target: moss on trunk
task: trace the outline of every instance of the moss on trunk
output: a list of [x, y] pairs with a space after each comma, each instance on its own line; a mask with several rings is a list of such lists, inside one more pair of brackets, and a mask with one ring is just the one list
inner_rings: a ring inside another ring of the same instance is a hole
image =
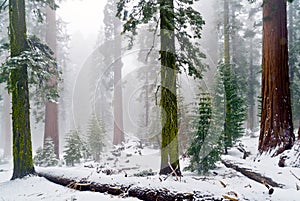
[[[27, 65], [22, 65], [18, 68], [11, 71], [10, 80], [11, 84], [10, 88], [12, 95], [12, 114], [13, 136], [13, 159], [14, 167], [12, 179], [21, 178], [29, 174], [33, 174], [35, 172], [34, 169], [32, 157], [32, 152], [31, 135], [30, 128], [29, 107], [30, 109], [29, 100], [28, 80]], [[10, 23], [9, 27], [10, 33], [10, 41], [11, 55], [12, 57], [20, 55], [22, 51], [27, 50], [26, 22], [25, 21], [25, 0], [9, 0], [9, 13]]]
[[161, 110], [162, 135], [161, 154], [161, 167], [160, 174], [167, 174], [172, 173], [172, 169], [176, 170], [176, 175], [181, 175], [179, 163], [178, 136], [178, 125], [177, 106], [176, 83], [177, 70], [176, 66], [175, 47], [175, 39], [174, 30], [175, 26], [174, 19], [174, 9], [173, 0], [160, 0], [160, 16], [161, 22], [160, 27], [161, 45], [161, 49], [160, 53], [161, 57], [161, 98], [160, 102]]

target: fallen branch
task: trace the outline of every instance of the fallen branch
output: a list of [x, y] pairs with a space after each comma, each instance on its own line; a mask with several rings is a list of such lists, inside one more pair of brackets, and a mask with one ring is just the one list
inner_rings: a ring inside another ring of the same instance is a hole
[[290, 171], [293, 176], [300, 181], [300, 178], [295, 175], [292, 171]]
[[240, 167], [237, 165], [236, 165], [229, 161], [222, 160], [221, 162], [228, 168], [231, 168], [241, 173], [245, 176], [255, 181], [265, 185], [266, 184], [267, 184], [273, 187], [278, 187], [282, 188], [284, 185], [278, 183], [274, 181], [270, 178], [262, 175], [253, 171], [253, 170], [246, 168]]
[[[90, 191], [110, 194], [113, 195], [124, 196], [124, 197], [128, 196], [137, 198], [142, 200], [149, 201], [169, 201], [174, 200], [183, 201], [187, 201], [198, 200], [194, 198], [199, 196], [199, 193], [193, 194], [195, 193], [181, 193], [173, 191], [163, 188], [159, 189], [155, 189], [130, 185], [104, 184], [83, 180], [77, 181], [73, 179], [69, 178], [55, 176], [44, 173], [38, 173], [38, 176], [44, 177], [48, 180], [57, 184], [65, 186], [76, 190], [85, 191]], [[219, 198], [212, 195], [207, 197], [213, 201], [221, 200], [220, 196]]]

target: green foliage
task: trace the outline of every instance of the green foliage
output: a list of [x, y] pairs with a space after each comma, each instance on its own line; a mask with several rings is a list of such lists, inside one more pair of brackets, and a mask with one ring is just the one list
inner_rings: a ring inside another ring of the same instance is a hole
[[65, 140], [66, 140], [66, 143], [64, 153], [65, 153], [64, 157], [67, 166], [73, 166], [76, 164], [74, 163], [79, 163], [81, 158], [82, 158], [82, 153], [83, 143], [80, 137], [80, 132], [76, 130], [72, 130], [67, 136]]
[[[206, 57], [200, 50], [200, 44], [196, 41], [201, 38], [201, 33], [202, 27], [205, 23], [200, 13], [192, 8], [192, 4], [196, 1], [192, 0], [180, 0], [176, 2], [176, 8], [174, 11], [175, 33], [168, 33], [170, 34], [174, 34], [177, 40], [178, 47], [175, 53], [176, 57], [177, 70], [181, 72], [185, 71], [188, 75], [200, 78], [202, 77], [202, 72], [207, 68], [200, 60]], [[170, 9], [159, 0], [140, 0], [136, 2], [129, 0], [119, 0], [117, 7], [117, 16], [124, 19], [128, 12], [127, 7], [129, 4], [133, 3], [129, 12], [129, 14], [123, 27], [123, 33], [130, 32], [132, 37], [138, 33], [137, 30], [139, 25], [149, 23], [155, 23], [156, 31], [160, 22], [159, 13], [161, 11], [165, 11], [169, 13]], [[169, 26], [172, 25], [170, 21]]]
[[104, 124], [102, 120], [98, 120], [95, 115], [93, 115], [91, 120], [90, 120], [87, 132], [88, 138], [88, 144], [89, 150], [95, 161], [99, 162], [100, 160], [100, 155], [103, 150], [103, 149], [105, 146], [104, 139], [106, 131], [105, 130]]
[[213, 121], [213, 116], [212, 99], [209, 93], [202, 93], [199, 97], [199, 101], [195, 112], [194, 121], [192, 126], [194, 131], [192, 134], [191, 144], [188, 150], [188, 155], [191, 156], [190, 165], [186, 168], [192, 171], [196, 171], [200, 174], [207, 174], [209, 170], [210, 170], [216, 167], [215, 164], [220, 158], [220, 141], [217, 133], [213, 131], [215, 124]]
[[54, 148], [54, 143], [53, 141], [50, 137], [45, 140], [44, 148], [43, 149], [40, 147], [37, 149], [36, 154], [34, 157], [34, 163], [35, 165], [44, 167], [55, 166], [58, 164], [58, 159], [56, 159], [55, 149]]
[[220, 74], [220, 78], [224, 88], [224, 92], [223, 96], [225, 101], [224, 106], [224, 139], [223, 144], [224, 142], [225, 151], [226, 153], [227, 148], [232, 146], [237, 139], [242, 136], [244, 130], [243, 126], [246, 116], [246, 105], [245, 98], [241, 94], [240, 88], [238, 84], [238, 79], [235, 73], [231, 69], [231, 64], [230, 66], [220, 63], [218, 69]]
[[46, 45], [41, 42], [36, 36], [32, 36], [28, 39], [27, 43], [29, 47], [28, 51], [23, 51], [19, 56], [13, 57], [9, 57], [5, 63], [2, 66], [0, 70], [1, 78], [0, 80], [7, 83], [8, 90], [11, 91], [14, 86], [12, 86], [10, 76], [11, 72], [15, 69], [17, 69], [21, 66], [27, 66], [28, 74], [29, 78], [28, 80], [29, 84], [37, 87], [37, 89], [42, 89], [47, 99], [51, 101], [59, 97], [55, 86], [49, 86], [48, 82], [49, 82], [53, 75], [54, 76], [58, 77], [59, 71], [55, 68], [57, 65], [55, 61], [52, 56], [53, 54], [52, 50]]
[[[289, 37], [293, 37], [289, 39], [289, 60], [290, 74], [291, 88], [291, 92], [292, 112], [294, 121], [298, 121], [300, 119], [300, 86], [299, 88], [300, 82], [300, 30], [299, 26], [297, 26], [300, 22], [300, 5], [299, 1], [297, 2], [293, 2], [295, 3], [289, 5], [289, 23], [288, 27]], [[294, 123], [298, 124], [298, 122]]]

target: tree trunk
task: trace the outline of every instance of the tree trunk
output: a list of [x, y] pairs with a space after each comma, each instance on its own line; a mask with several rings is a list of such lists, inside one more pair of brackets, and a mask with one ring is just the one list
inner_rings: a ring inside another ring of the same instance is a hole
[[[21, 178], [27, 175], [32, 174], [35, 172], [33, 164], [32, 155], [31, 133], [30, 128], [30, 118], [29, 111], [30, 107], [29, 102], [28, 76], [26, 64], [20, 66], [17, 68], [12, 70], [10, 77], [11, 86], [10, 88], [12, 96], [12, 114], [13, 136], [13, 162], [14, 166], [12, 179]], [[10, 18], [9, 30], [11, 57], [19, 56], [20, 54], [28, 48], [26, 32], [25, 9], [25, 0], [9, 0], [9, 20]]]
[[9, 94], [5, 92], [4, 97], [4, 106], [3, 116], [4, 122], [3, 126], [4, 138], [4, 158], [11, 158], [12, 154], [12, 140], [11, 123], [11, 119], [10, 115], [11, 113], [11, 107], [10, 98]]
[[252, 132], [254, 128], [255, 110], [255, 92], [254, 85], [255, 79], [253, 61], [253, 40], [251, 37], [250, 42], [250, 54], [249, 78], [249, 83], [248, 81], [249, 89], [248, 98], [249, 102], [248, 117], [248, 127], [251, 131]]
[[175, 38], [174, 31], [175, 27], [174, 18], [174, 9], [173, 0], [160, 0], [160, 17], [161, 21], [160, 26], [161, 48], [160, 52], [161, 58], [161, 98], [160, 102], [161, 110], [162, 137], [161, 150], [161, 163], [160, 174], [168, 174], [173, 172], [172, 169], [175, 170], [177, 175], [181, 175], [179, 163], [178, 136], [178, 118], [177, 113], [178, 109], [177, 105], [176, 84], [177, 69], [176, 68], [175, 45]]
[[230, 101], [230, 97], [228, 97], [226, 93], [228, 90], [228, 85], [227, 80], [230, 75], [231, 68], [230, 65], [230, 57], [229, 28], [229, 4], [228, 0], [224, 0], [224, 63], [225, 65], [223, 82], [225, 94], [225, 101], [224, 105], [225, 107], [224, 111], [225, 115], [224, 128], [224, 149], [226, 155], [228, 152], [227, 148], [231, 146], [232, 146], [232, 138], [230, 133], [228, 127], [230, 124], [230, 119], [228, 114], [230, 113], [231, 109]]
[[[48, 101], [47, 103], [46, 101], [45, 114], [45, 119], [44, 140], [44, 145], [45, 143], [47, 138], [49, 138], [49, 137], [53, 140], [54, 144], [54, 148], [57, 160], [58, 158], [59, 160], [59, 142], [58, 121], [58, 107], [57, 103]], [[52, 50], [54, 53], [54, 58], [56, 58], [56, 14], [55, 10], [53, 10], [48, 6], [47, 5], [46, 12], [46, 23], [47, 27], [46, 34], [46, 41], [48, 45]], [[56, 77], [52, 77], [48, 84], [51, 86], [56, 86], [57, 84], [57, 79]], [[54, 65], [52, 68], [56, 68]]]
[[263, 60], [262, 83], [262, 108], [259, 144], [258, 148], [261, 153], [274, 150], [273, 156], [280, 154], [286, 149], [290, 149], [293, 145], [295, 138], [293, 131], [292, 115], [291, 108], [289, 75], [288, 60], [287, 22], [286, 1], [280, 0], [270, 0], [263, 3]]
[[213, 201], [222, 200], [219, 196], [215, 196], [209, 193], [202, 194], [198, 191], [192, 192], [194, 193], [188, 192], [178, 192], [169, 190], [166, 188], [147, 188], [143, 187], [135, 186], [131, 184], [127, 185], [121, 184], [104, 184], [92, 181], [88, 181], [84, 179], [77, 181], [71, 178], [55, 176], [44, 173], [38, 173], [39, 176], [44, 177], [51, 182], [81, 191], [88, 191], [104, 193], [111, 195], [115, 195], [122, 196], [126, 195], [146, 201], [165, 201], [182, 200], [189, 201], [194, 200], [198, 200], [198, 198], [204, 198], [200, 200], [209, 200]]
[[121, 22], [117, 19], [115, 19], [114, 24], [114, 66], [113, 64], [114, 70], [114, 98], [113, 102], [114, 108], [114, 133], [113, 144], [116, 145], [120, 144], [125, 141], [124, 140], [123, 119], [123, 111], [122, 90], [122, 70], [123, 64], [121, 59], [122, 45], [122, 39], [120, 34], [121, 32]]
[[253, 180], [262, 184], [268, 183], [267, 184], [273, 187], [283, 187], [283, 185], [278, 183], [274, 181], [270, 178], [262, 175], [258, 173], [253, 171], [253, 170], [246, 168], [240, 167], [232, 162], [223, 160], [221, 161], [227, 168], [231, 168], [241, 173], [245, 176]]

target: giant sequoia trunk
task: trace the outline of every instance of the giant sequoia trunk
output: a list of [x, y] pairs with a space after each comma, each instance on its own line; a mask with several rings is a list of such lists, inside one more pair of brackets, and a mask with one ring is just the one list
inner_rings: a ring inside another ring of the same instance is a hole
[[293, 131], [292, 115], [291, 108], [289, 75], [288, 60], [287, 22], [286, 1], [282, 0], [269, 0], [264, 2], [263, 9], [263, 60], [262, 83], [262, 99], [261, 128], [258, 148], [260, 152], [274, 150], [274, 155], [278, 155], [287, 149], [290, 149], [293, 145], [295, 138]]
[[167, 174], [172, 173], [172, 168], [179, 175], [181, 174], [180, 170], [179, 161], [178, 138], [178, 125], [177, 106], [176, 83], [176, 75], [177, 73], [176, 68], [175, 45], [175, 38], [174, 31], [175, 27], [174, 18], [174, 9], [173, 0], [160, 0], [160, 16], [161, 22], [160, 26], [161, 48], [160, 52], [161, 58], [161, 98], [160, 102], [161, 110], [162, 137], [161, 150], [161, 165], [160, 174]]
[[[11, 87], [10, 88], [12, 96], [12, 114], [13, 136], [13, 162], [14, 166], [12, 179], [21, 178], [27, 175], [35, 172], [34, 170], [32, 156], [32, 149], [31, 138], [29, 108], [30, 108], [29, 101], [28, 78], [27, 67], [25, 63], [17, 68], [12, 70], [10, 76]], [[19, 56], [23, 51], [27, 49], [26, 27], [25, 16], [25, 0], [9, 0], [9, 18], [10, 22], [9, 26], [10, 36], [10, 45], [11, 57]]]
[[123, 119], [123, 115], [122, 86], [122, 68], [123, 64], [121, 59], [122, 43], [121, 34], [120, 36], [121, 30], [121, 22], [117, 19], [115, 19], [114, 24], [114, 62], [113, 66], [114, 70], [114, 97], [113, 101], [114, 113], [114, 133], [113, 144], [116, 145], [120, 144], [125, 141], [124, 140]]
[[[58, 107], [57, 103], [53, 102], [46, 102], [45, 113], [45, 121], [44, 140], [44, 144], [47, 138], [51, 138], [53, 140], [55, 153], [57, 158], [59, 158], [59, 143], [58, 122]], [[56, 14], [55, 10], [52, 10], [48, 5], [46, 12], [46, 23], [47, 27], [46, 36], [46, 41], [48, 45], [52, 50], [54, 53], [54, 59], [56, 56]], [[57, 79], [56, 77], [52, 77], [49, 82], [48, 84], [54, 86], [58, 85], [57, 84]], [[52, 66], [52, 68], [57, 68], [54, 66]]]

